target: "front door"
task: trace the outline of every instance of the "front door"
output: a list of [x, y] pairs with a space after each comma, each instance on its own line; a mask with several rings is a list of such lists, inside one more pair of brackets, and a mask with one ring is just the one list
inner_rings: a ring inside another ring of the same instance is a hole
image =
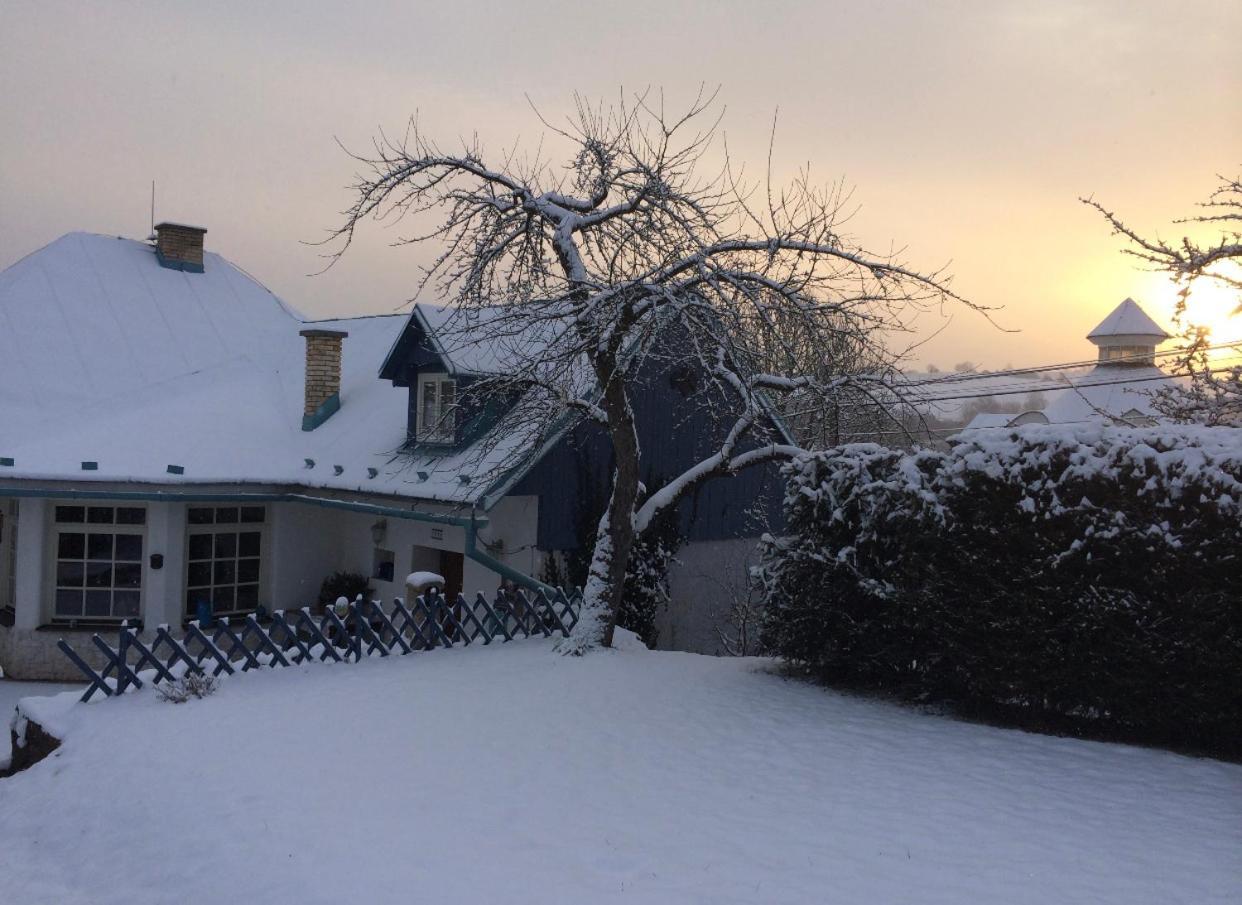
[[448, 601], [455, 602], [459, 594], [463, 593], [464, 554], [458, 552], [441, 550], [439, 570], [445, 581], [444, 593]]

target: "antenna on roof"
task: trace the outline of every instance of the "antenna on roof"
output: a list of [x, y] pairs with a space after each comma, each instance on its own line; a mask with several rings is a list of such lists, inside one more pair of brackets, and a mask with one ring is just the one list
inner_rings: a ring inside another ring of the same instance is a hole
[[151, 191], [150, 220], [150, 232], [147, 241], [155, 241], [156, 237], [154, 227], [155, 190], [155, 180], [152, 180]]

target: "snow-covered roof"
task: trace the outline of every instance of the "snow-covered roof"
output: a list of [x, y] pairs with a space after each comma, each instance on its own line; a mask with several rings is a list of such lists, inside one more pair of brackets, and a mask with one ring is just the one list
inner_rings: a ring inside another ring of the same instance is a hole
[[467, 307], [420, 302], [414, 305], [404, 330], [397, 335], [380, 369], [380, 377], [400, 381], [405, 377], [403, 369], [416, 345], [423, 340], [442, 361], [448, 372], [457, 375], [495, 375], [509, 373], [516, 364], [536, 357], [567, 328], [567, 323], [554, 317], [534, 321], [523, 312], [505, 306]]
[[1153, 346], [1171, 336], [1162, 328], [1131, 298], [1126, 298], [1102, 321], [1088, 334], [1087, 338], [1094, 341], [1115, 337], [1151, 337]]
[[1175, 380], [1156, 366], [1132, 367], [1123, 370], [1106, 366], [1093, 369], [1062, 392], [1043, 411], [1051, 424], [1064, 424], [1103, 420], [1100, 412], [1116, 417], [1134, 416], [1159, 417], [1151, 405], [1151, 393], [1158, 389], [1175, 384]]
[[1000, 413], [977, 413], [965, 427], [966, 430], [985, 428], [997, 428], [1008, 427], [1010, 423], [1013, 419], [1015, 415]]
[[[203, 274], [161, 268], [150, 245], [135, 240], [72, 232], [0, 272], [0, 457], [13, 460], [13, 466], [0, 466], [0, 478], [156, 483], [289, 484], [452, 502], [468, 501], [482, 492], [482, 482], [464, 483], [458, 479], [486, 465], [465, 457], [442, 456], [426, 479], [419, 478], [406, 459], [394, 455], [406, 438], [407, 394], [376, 378], [376, 371], [405, 320], [403, 314], [309, 322], [253, 278], [217, 254], [206, 253]], [[306, 346], [298, 331], [309, 325], [343, 331], [341, 409], [311, 432], [301, 430]], [[96, 470], [83, 471], [82, 462], [97, 462]]]

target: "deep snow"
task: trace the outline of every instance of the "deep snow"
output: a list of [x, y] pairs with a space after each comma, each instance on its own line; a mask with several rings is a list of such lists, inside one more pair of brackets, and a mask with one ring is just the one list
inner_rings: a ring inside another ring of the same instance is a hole
[[54, 756], [0, 785], [0, 903], [260, 902], [280, 903], [407, 902], [1120, 903], [1237, 902], [1242, 885], [1242, 766], [1129, 747], [1038, 736], [957, 722], [813, 687], [768, 673], [771, 663], [629, 649], [575, 658], [555, 656], [545, 640], [281, 670], [228, 678], [213, 697], [174, 706], [147, 692], [73, 708], [56, 722], [66, 741]]

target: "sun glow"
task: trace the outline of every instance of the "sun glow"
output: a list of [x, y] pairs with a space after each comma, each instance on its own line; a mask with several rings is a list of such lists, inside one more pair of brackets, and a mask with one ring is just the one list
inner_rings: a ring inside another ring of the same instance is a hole
[[[1153, 274], [1148, 295], [1152, 303], [1152, 313], [1158, 316], [1172, 333], [1181, 334], [1195, 328], [1204, 330], [1213, 345], [1242, 342], [1242, 292], [1220, 280], [1204, 277], [1196, 281], [1187, 297], [1185, 311], [1179, 321], [1176, 316], [1180, 288], [1164, 276]], [[1219, 271], [1235, 279], [1242, 279], [1242, 267], [1235, 266]], [[1216, 354], [1237, 355], [1236, 351], [1221, 348]]]

